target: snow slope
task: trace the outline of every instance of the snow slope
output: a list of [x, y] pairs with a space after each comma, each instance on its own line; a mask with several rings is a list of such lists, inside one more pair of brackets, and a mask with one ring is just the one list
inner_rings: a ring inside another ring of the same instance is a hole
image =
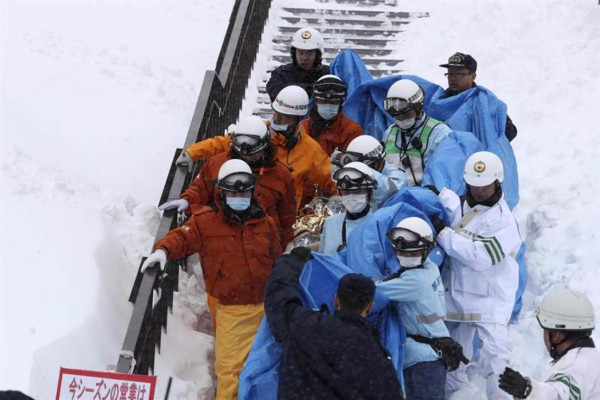
[[[131, 310], [126, 300], [139, 260], [150, 248], [158, 220], [156, 205], [174, 149], [183, 142], [205, 69], [213, 69], [233, 1], [117, 2], [107, 0], [92, 2], [1, 2], [2, 91], [0, 201], [0, 389], [20, 389], [39, 399], [52, 399], [60, 366], [101, 370], [116, 361]], [[402, 1], [397, 11], [429, 11], [431, 16], [407, 24], [399, 50], [406, 70], [444, 86], [442, 63], [457, 50], [473, 55], [479, 63], [477, 83], [493, 90], [505, 103], [520, 133], [513, 145], [518, 159], [521, 184], [521, 204], [517, 212], [528, 247], [527, 259], [530, 273], [523, 314], [510, 331], [514, 344], [514, 366], [533, 377], [547, 359], [541, 331], [531, 312], [544, 292], [555, 286], [569, 286], [587, 293], [600, 316], [600, 292], [594, 289], [600, 280], [600, 241], [598, 237], [600, 194], [600, 7], [595, 0], [453, 1]], [[167, 376], [178, 377], [170, 398], [210, 398], [212, 343], [200, 286], [193, 275], [183, 283], [157, 365], [160, 388], [156, 397], [162, 399]], [[458, 398], [482, 399], [486, 397], [477, 385], [465, 389]]]

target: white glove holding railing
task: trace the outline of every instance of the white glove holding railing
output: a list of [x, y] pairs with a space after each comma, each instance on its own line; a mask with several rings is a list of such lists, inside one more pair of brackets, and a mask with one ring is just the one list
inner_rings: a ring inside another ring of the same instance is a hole
[[187, 166], [187, 168], [188, 172], [192, 172], [194, 164], [194, 160], [193, 160], [188, 152], [184, 150], [181, 153], [175, 162], [177, 166], [184, 165], [182, 166]]
[[168, 201], [157, 208], [161, 211], [170, 210], [176, 208], [177, 208], [177, 212], [182, 212], [189, 208], [189, 203], [187, 200], [183, 199], [180, 199], [176, 200]]
[[139, 272], [143, 273], [149, 267], [153, 267], [157, 262], [162, 272], [164, 271], [166, 264], [167, 260], [167, 256], [165, 251], [161, 249], [157, 249], [145, 260]]

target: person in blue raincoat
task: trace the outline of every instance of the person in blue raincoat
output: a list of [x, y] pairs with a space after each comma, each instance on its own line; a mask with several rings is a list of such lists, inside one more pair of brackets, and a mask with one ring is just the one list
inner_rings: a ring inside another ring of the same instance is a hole
[[345, 210], [346, 212], [332, 215], [324, 221], [319, 248], [319, 253], [329, 254], [333, 254], [344, 249], [347, 243], [348, 237], [353, 229], [357, 225], [368, 215], [372, 212], [371, 203], [373, 192], [377, 187], [377, 182], [373, 176], [373, 170], [360, 162], [352, 162], [339, 169], [333, 176]]
[[389, 163], [404, 171], [410, 186], [420, 186], [422, 181], [426, 163], [442, 140], [446, 138], [451, 131], [448, 125], [427, 115], [424, 110], [425, 94], [422, 88], [416, 83], [408, 79], [401, 79], [393, 84], [389, 89], [383, 104], [385, 111], [393, 116], [396, 121], [383, 133], [383, 142], [385, 143], [386, 159]]
[[312, 310], [303, 306], [299, 278], [306, 262], [310, 259], [310, 249], [300, 247], [277, 259], [265, 289], [265, 312], [268, 323], [275, 340], [283, 345], [277, 395], [278, 400], [312, 399], [317, 400], [394, 400], [404, 399], [394, 366], [382, 343], [376, 327], [365, 318], [372, 310], [375, 293], [375, 285], [372, 279], [356, 273], [345, 274], [340, 280], [334, 299], [335, 312], [331, 316], [325, 311]]

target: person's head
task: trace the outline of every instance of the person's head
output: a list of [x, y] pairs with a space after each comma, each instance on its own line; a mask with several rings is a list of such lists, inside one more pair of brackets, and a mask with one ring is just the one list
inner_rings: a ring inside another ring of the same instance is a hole
[[500, 184], [502, 183], [504, 178], [502, 161], [496, 154], [485, 151], [481, 151], [473, 154], [466, 160], [464, 171], [464, 179], [469, 193], [476, 202], [482, 203], [494, 196], [501, 188]]
[[402, 79], [394, 83], [388, 90], [387, 95], [383, 103], [383, 108], [395, 119], [398, 126], [403, 130], [410, 130], [423, 115], [423, 106], [425, 99], [424, 91], [419, 85], [412, 81], [407, 79]]
[[470, 55], [457, 52], [448, 59], [448, 63], [440, 65], [440, 67], [447, 68], [446, 76], [448, 81], [448, 86], [451, 92], [458, 93], [462, 92], [471, 88], [476, 78], [477, 63], [475, 59]]
[[345, 275], [340, 279], [337, 292], [334, 299], [334, 304], [336, 309], [346, 311], [358, 315], [364, 316], [368, 315], [372, 308], [375, 294], [375, 285], [373, 280], [360, 274], [351, 273]]
[[272, 104], [273, 115], [271, 120], [270, 129], [273, 136], [273, 143], [279, 146], [292, 148], [298, 140], [298, 134], [297, 129], [300, 122], [308, 112], [309, 99], [305, 90], [295, 84], [284, 88], [279, 92]]
[[290, 53], [293, 63], [301, 69], [306, 70], [320, 66], [322, 61], [323, 45], [323, 38], [320, 32], [314, 28], [306, 27], [307, 28], [302, 28], [295, 32], [292, 38], [290, 50]]
[[429, 224], [423, 219], [416, 217], [410, 217], [402, 220], [386, 234], [390, 240], [390, 244], [394, 249], [401, 267], [408, 268], [413, 268], [422, 266], [431, 251], [435, 245], [433, 231]]
[[342, 167], [350, 162], [357, 161], [361, 162], [373, 169], [380, 172], [382, 171], [385, 163], [385, 149], [381, 142], [372, 136], [366, 134], [357, 137], [350, 142], [345, 152], [341, 154], [337, 162], [340, 164], [336, 166]]
[[241, 119], [235, 127], [234, 133], [232, 135], [232, 148], [235, 154], [254, 168], [259, 167], [263, 163], [267, 148], [270, 144], [268, 132], [268, 128], [263, 119], [257, 116], [250, 117]]
[[238, 159], [232, 159], [225, 162], [219, 170], [216, 186], [219, 192], [218, 194], [223, 204], [227, 207], [236, 212], [242, 212], [246, 210], [250, 207], [252, 194], [256, 179], [251, 170], [249, 165], [245, 161]]
[[565, 288], [552, 290], [544, 297], [536, 311], [536, 317], [540, 325], [544, 330], [544, 341], [547, 349], [551, 356], [556, 359], [561, 356], [568, 347], [579, 340], [591, 336], [592, 331], [595, 327], [595, 318], [593, 306], [588, 298], [582, 293], [572, 289]]
[[318, 115], [325, 120], [330, 120], [336, 117], [341, 110], [341, 106], [346, 99], [347, 91], [347, 86], [340, 78], [334, 75], [324, 75], [316, 81], [314, 85], [313, 96]]
[[339, 193], [342, 198], [342, 203], [347, 212], [354, 215], [363, 213], [367, 209], [373, 193], [373, 190], [377, 188], [377, 181], [373, 175], [372, 169], [361, 162], [350, 162], [334, 173], [333, 178], [335, 182]]

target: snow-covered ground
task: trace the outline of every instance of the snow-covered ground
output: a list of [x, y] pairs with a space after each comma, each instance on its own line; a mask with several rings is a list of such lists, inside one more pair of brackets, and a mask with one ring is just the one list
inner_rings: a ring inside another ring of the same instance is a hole
[[[1, 39], [0, 258], [0, 389], [19, 389], [41, 400], [54, 397], [59, 366], [99, 370], [116, 363], [131, 309], [126, 301], [139, 260], [151, 247], [159, 215], [155, 209], [174, 149], [183, 143], [205, 70], [213, 69], [234, 0], [35, 2], [3, 0], [0, 11]], [[397, 11], [429, 11], [430, 17], [417, 20], [406, 26], [399, 49], [406, 71], [445, 86], [444, 69], [437, 67], [457, 50], [473, 55], [479, 63], [477, 83], [492, 89], [506, 104], [520, 134], [513, 143], [519, 165], [522, 203], [517, 211], [528, 246], [529, 281], [522, 318], [510, 329], [514, 345], [514, 366], [531, 375], [547, 360], [540, 329], [531, 312], [543, 293], [553, 286], [569, 286], [587, 293], [600, 316], [600, 238], [600, 111], [600, 6], [596, 0], [452, 1], [402, 1]], [[178, 377], [170, 398], [210, 398], [212, 337], [206, 334], [205, 306], [200, 299], [202, 291], [193, 276], [183, 283], [157, 365], [160, 387], [156, 398], [163, 398], [167, 376]], [[462, 393], [472, 399], [485, 398], [475, 386]]]

